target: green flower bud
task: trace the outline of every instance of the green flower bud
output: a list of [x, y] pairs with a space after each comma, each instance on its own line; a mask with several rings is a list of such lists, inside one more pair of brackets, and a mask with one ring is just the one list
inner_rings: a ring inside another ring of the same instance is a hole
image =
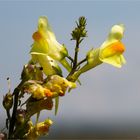
[[11, 93], [7, 93], [3, 98], [3, 105], [6, 110], [10, 110], [12, 108], [13, 104], [13, 97]]
[[86, 24], [86, 18], [83, 16], [79, 18], [79, 24], [80, 26], [84, 26], [85, 28]]
[[78, 21], [77, 23], [76, 21], [77, 27], [72, 31], [71, 36], [72, 34], [72, 40], [80, 40], [81, 43], [80, 37], [81, 38], [83, 38], [87, 36], [86, 25], [86, 21], [85, 17], [80, 17]]
[[22, 114], [18, 114], [17, 117], [17, 125], [21, 125], [24, 124], [25, 118], [24, 120], [24, 115]]

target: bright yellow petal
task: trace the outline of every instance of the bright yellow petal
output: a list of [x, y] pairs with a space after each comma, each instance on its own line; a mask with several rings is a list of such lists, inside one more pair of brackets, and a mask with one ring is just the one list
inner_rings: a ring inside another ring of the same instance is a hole
[[32, 52], [31, 55], [32, 55], [32, 59], [34, 62], [38, 62], [43, 69], [43, 71], [47, 76], [50, 75], [57, 74], [62, 75], [62, 73], [61, 69], [58, 65], [55, 60], [54, 60], [50, 57], [44, 54], [40, 53]]
[[[38, 25], [38, 31], [42, 33], [42, 35], [44, 35], [48, 38], [55, 38], [55, 34], [54, 34], [48, 21], [47, 17], [43, 16], [41, 16], [40, 18], [39, 16]], [[50, 34], [46, 34], [46, 32], [48, 33]]]
[[32, 44], [32, 50], [31, 48], [30, 53], [38, 53], [45, 54], [45, 56], [48, 52], [48, 45], [47, 44], [44, 46], [42, 48], [38, 42], [34, 42], [33, 46]]
[[120, 56], [120, 57], [122, 64], [126, 64], [126, 61], [123, 55]]
[[[116, 55], [106, 58], [105, 58], [101, 61], [112, 65], [119, 68], [123, 65], [121, 64], [124, 64], [125, 60], [123, 56], [119, 54], [116, 54]], [[122, 58], [123, 58], [123, 59], [122, 60]]]
[[56, 60], [61, 61], [64, 57], [68, 55], [67, 49], [57, 41], [55, 35], [52, 30], [50, 26], [46, 17], [43, 16], [39, 18], [38, 23], [38, 29], [35, 33], [34, 32], [32, 36], [34, 40], [34, 42], [32, 46], [31, 52], [34, 52], [43, 53], [51, 57]]

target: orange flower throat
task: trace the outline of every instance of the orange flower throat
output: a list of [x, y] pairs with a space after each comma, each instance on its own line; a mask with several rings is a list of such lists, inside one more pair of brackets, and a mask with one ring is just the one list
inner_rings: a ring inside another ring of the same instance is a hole
[[113, 43], [107, 47], [109, 47], [109, 50], [110, 48], [112, 52], [124, 53], [123, 52], [125, 51], [125, 47], [124, 44], [119, 41], [114, 43]]
[[35, 41], [39, 41], [42, 37], [42, 35], [37, 31], [38, 32], [34, 32], [32, 36], [32, 37]]

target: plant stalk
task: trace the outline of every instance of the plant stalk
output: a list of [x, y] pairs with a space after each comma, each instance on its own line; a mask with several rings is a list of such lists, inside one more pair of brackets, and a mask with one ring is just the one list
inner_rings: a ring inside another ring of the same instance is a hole
[[18, 104], [18, 100], [19, 94], [21, 87], [24, 83], [24, 80], [22, 80], [19, 85], [15, 88], [13, 93], [14, 99], [14, 104], [13, 108], [12, 117], [10, 119], [9, 131], [8, 136], [9, 139], [13, 137], [13, 134], [16, 121], [16, 116]]

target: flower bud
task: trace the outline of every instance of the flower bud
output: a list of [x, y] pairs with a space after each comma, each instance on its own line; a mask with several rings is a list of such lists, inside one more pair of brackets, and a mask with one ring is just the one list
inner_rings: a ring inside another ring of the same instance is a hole
[[50, 126], [53, 124], [52, 120], [48, 119], [43, 122], [40, 122], [35, 125], [35, 126], [32, 125], [28, 131], [28, 132], [29, 133], [25, 134], [26, 138], [31, 139], [38, 139], [38, 137], [44, 135], [48, 134]]
[[22, 125], [24, 123], [26, 114], [26, 110], [24, 109], [19, 109], [18, 108], [16, 117], [17, 121], [17, 125]]
[[23, 114], [18, 114], [17, 117], [17, 125], [21, 125], [24, 124], [25, 119], [24, 118]]
[[49, 119], [48, 119], [43, 122], [37, 123], [36, 127], [35, 125], [36, 131], [37, 131], [39, 136], [47, 134], [49, 131], [50, 126], [53, 124], [53, 121]]
[[[81, 38], [82, 37], [83, 38], [87, 36], [86, 25], [86, 21], [85, 17], [80, 17], [78, 21], [77, 23], [76, 21], [77, 27], [72, 31], [71, 36], [72, 34], [72, 40], [77, 40]], [[81, 41], [80, 40], [80, 42], [81, 42]]]
[[11, 93], [7, 93], [3, 98], [3, 105], [6, 110], [10, 110], [12, 108], [13, 104], [13, 97]]

